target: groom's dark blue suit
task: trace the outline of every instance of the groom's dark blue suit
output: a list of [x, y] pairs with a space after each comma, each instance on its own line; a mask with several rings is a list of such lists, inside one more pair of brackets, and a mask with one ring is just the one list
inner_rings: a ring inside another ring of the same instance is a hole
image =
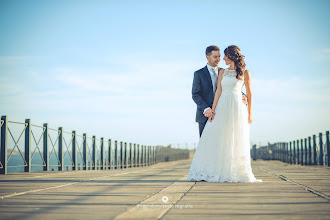
[[[203, 111], [208, 107], [212, 108], [214, 98], [213, 87], [211, 77], [207, 67], [206, 65], [205, 67], [195, 72], [194, 75], [193, 83], [192, 88], [192, 97], [194, 101], [197, 105], [196, 120], [199, 124], [199, 129], [200, 137], [202, 133], [205, 125], [208, 119], [208, 118], [204, 116]], [[223, 68], [218, 68], [219, 72]]]

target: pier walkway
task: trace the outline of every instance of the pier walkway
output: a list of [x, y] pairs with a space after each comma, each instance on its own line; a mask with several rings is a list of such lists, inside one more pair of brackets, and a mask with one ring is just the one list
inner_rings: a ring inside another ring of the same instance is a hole
[[49, 220], [56, 219], [184, 219], [330, 219], [330, 168], [326, 166], [310, 166], [292, 165], [277, 161], [270, 161], [258, 160], [252, 162], [253, 171], [256, 177], [264, 181], [260, 183], [229, 183], [187, 182], [186, 179], [192, 159], [167, 162], [163, 162], [147, 167], [138, 167], [126, 169], [110, 170], [94, 170], [15, 173], [0, 176], [0, 219], [45, 219]]

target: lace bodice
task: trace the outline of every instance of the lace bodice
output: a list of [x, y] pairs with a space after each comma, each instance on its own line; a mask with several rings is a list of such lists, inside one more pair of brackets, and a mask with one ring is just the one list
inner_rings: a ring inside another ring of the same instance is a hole
[[221, 83], [222, 89], [222, 94], [238, 93], [242, 93], [241, 92], [244, 82], [243, 80], [238, 80], [236, 77], [236, 70], [233, 70], [225, 69]]
[[236, 70], [233, 70], [225, 69], [223, 76], [236, 77], [236, 73], [237, 75]]

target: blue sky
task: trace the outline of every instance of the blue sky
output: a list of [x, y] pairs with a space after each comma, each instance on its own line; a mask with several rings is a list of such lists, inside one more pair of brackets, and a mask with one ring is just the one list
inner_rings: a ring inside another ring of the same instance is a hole
[[[330, 53], [329, 1], [207, 1], [62, 1], [36, 1], [0, 0], [0, 114], [8, 116], [11, 121], [22, 121], [29, 117], [35, 125], [47, 122], [51, 128], [62, 126], [68, 131], [75, 130], [82, 133], [149, 145], [183, 143], [193, 143], [198, 141], [198, 127], [194, 120], [196, 107], [191, 98], [192, 73], [206, 65], [204, 53], [206, 47], [213, 44], [220, 46], [222, 55], [225, 47], [234, 44], [239, 46], [246, 57], [247, 67], [252, 74], [254, 101], [254, 122], [251, 126], [251, 142], [260, 144], [303, 138], [329, 129], [330, 121], [329, 77]], [[224, 60], [219, 65], [225, 67]]]

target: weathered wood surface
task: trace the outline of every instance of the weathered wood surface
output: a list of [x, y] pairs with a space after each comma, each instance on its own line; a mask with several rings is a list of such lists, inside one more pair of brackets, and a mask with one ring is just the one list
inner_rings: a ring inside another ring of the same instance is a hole
[[113, 170], [19, 173], [0, 176], [0, 215], [0, 219], [141, 219], [330, 219], [330, 167], [290, 165], [277, 161], [266, 161], [258, 160], [252, 162], [253, 171], [257, 178], [263, 179], [263, 183], [228, 183], [188, 182], [186, 180], [191, 160], [180, 160], [182, 161], [164, 162], [148, 167]]

